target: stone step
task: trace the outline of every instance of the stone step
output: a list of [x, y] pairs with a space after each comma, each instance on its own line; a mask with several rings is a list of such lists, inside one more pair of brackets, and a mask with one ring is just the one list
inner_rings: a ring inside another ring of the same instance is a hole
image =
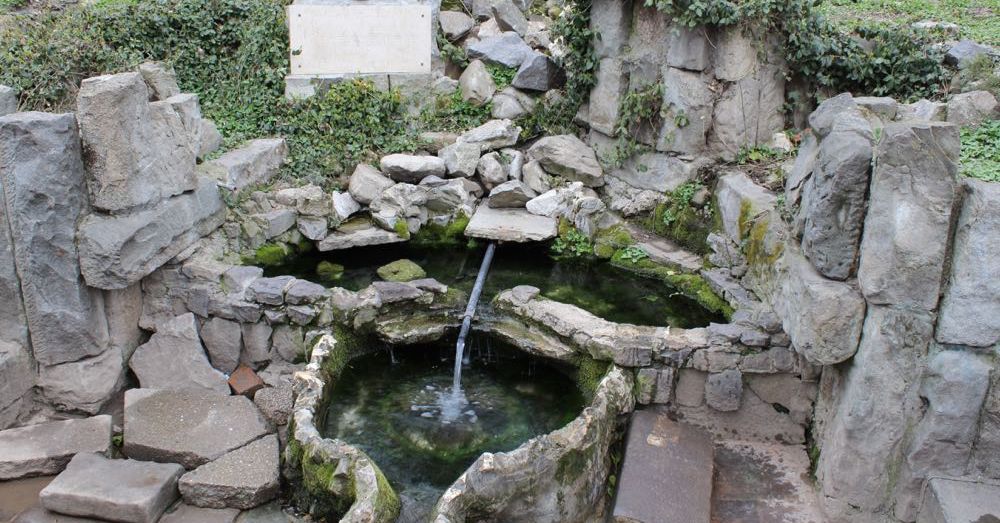
[[1000, 485], [945, 478], [935, 478], [930, 480], [917, 518], [917, 523], [958, 523], [1000, 521]]
[[625, 454], [612, 514], [612, 521], [619, 523], [706, 523], [710, 522], [714, 451], [712, 439], [707, 433], [688, 425], [671, 420], [664, 410], [656, 409], [635, 410], [632, 416], [626, 442]]
[[558, 232], [558, 224], [555, 218], [535, 215], [523, 209], [498, 209], [492, 208], [487, 205], [480, 205], [471, 219], [465, 231], [466, 236], [475, 238], [523, 243], [533, 241], [544, 241], [554, 238]]
[[62, 470], [74, 455], [80, 452], [105, 453], [110, 449], [112, 416], [102, 415], [86, 418], [51, 422], [0, 431], [0, 480], [6, 480], [32, 476], [56, 474]]
[[62, 473], [40, 492], [40, 500], [43, 507], [52, 512], [81, 517], [91, 517], [129, 523], [153, 523], [159, 520], [164, 511], [178, 496], [177, 482], [184, 470], [180, 465], [108, 458], [98, 454], [80, 453], [73, 458]]
[[704, 266], [700, 256], [685, 249], [668, 239], [653, 234], [632, 223], [627, 223], [626, 228], [636, 245], [644, 250], [652, 261], [662, 264], [675, 266], [686, 272], [697, 272]]

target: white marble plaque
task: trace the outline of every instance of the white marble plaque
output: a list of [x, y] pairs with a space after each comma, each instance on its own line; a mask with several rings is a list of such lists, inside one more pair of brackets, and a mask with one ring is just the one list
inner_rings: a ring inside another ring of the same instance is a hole
[[326, 75], [380, 73], [430, 73], [432, 36], [431, 29], [432, 12], [430, 5], [289, 5], [288, 11], [291, 57], [291, 75]]

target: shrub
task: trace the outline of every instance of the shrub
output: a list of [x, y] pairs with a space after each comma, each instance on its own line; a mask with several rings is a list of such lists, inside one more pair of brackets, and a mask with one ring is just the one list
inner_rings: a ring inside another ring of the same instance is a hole
[[1000, 182], [1000, 119], [984, 122], [978, 129], [966, 128], [962, 130], [961, 169], [961, 175], [993, 182]]

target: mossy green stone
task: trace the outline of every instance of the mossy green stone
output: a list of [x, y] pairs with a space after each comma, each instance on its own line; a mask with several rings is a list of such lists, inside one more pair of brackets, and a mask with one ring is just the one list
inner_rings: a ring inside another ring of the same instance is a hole
[[376, 272], [383, 279], [387, 281], [398, 282], [406, 282], [426, 277], [426, 273], [420, 266], [408, 259], [401, 259], [378, 268]]
[[344, 273], [345, 268], [343, 265], [337, 264], [327, 261], [321, 261], [316, 268], [316, 273], [324, 282], [334, 282], [340, 280]]

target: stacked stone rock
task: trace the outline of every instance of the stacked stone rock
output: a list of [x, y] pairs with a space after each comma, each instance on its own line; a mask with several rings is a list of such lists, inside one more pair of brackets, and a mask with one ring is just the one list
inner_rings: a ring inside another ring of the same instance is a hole
[[[826, 511], [834, 518], [890, 517], [905, 521], [916, 520], [925, 481], [934, 476], [999, 478], [995, 460], [987, 456], [996, 449], [995, 398], [1000, 391], [995, 384], [998, 320], [993, 255], [997, 243], [995, 224], [996, 185], [971, 179], [957, 181], [958, 127], [945, 122], [945, 111], [927, 110], [931, 102], [902, 105], [885, 98], [854, 98], [847, 93], [825, 101], [809, 118], [812, 133], [807, 135], [786, 178], [786, 205], [799, 207], [789, 227], [775, 213], [774, 198], [738, 173], [721, 178], [716, 193], [727, 239], [713, 242], [715, 264], [726, 267], [725, 280], [755, 294], [774, 307], [801, 362], [802, 380], [813, 381], [821, 371], [818, 400], [813, 415], [813, 437], [821, 451], [817, 472]], [[974, 125], [996, 110], [992, 108], [971, 121], [957, 120]], [[951, 99], [959, 115], [965, 96]], [[756, 255], [744, 260], [734, 244]], [[724, 392], [731, 389], [726, 378], [718, 378]]]

